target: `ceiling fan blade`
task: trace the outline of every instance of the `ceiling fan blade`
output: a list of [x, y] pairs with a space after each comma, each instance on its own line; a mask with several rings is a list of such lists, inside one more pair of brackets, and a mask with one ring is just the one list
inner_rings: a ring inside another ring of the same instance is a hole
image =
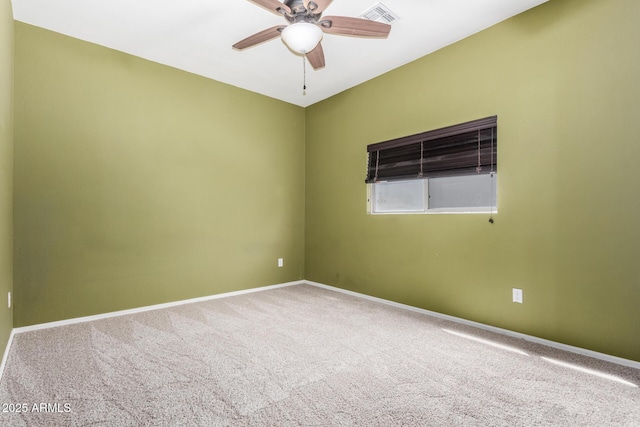
[[324, 32], [329, 34], [357, 36], [386, 38], [391, 30], [391, 26], [387, 24], [377, 22], [365, 19], [340, 16], [329, 16], [324, 18], [318, 23]]
[[317, 43], [319, 44], [311, 51], [306, 54], [306, 56], [314, 70], [324, 68], [325, 64], [325, 59], [323, 49], [321, 43]]
[[281, 10], [287, 13], [291, 13], [291, 9], [286, 5], [277, 0], [248, 0], [271, 11], [279, 15], [282, 15]]
[[334, 0], [304, 0], [304, 4], [305, 8], [315, 14], [323, 12], [332, 2]]
[[248, 37], [238, 42], [232, 46], [235, 49], [242, 50], [272, 39], [280, 36], [281, 32], [286, 26], [284, 25], [279, 25], [264, 30]]

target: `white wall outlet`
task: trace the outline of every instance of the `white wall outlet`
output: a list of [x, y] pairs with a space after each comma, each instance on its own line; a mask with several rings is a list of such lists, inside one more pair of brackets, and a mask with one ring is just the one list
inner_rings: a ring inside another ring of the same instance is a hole
[[512, 291], [513, 302], [520, 303], [522, 304], [523, 302], [523, 289], [513, 288]]
[[283, 258], [278, 258], [278, 267], [283, 267]]
[[11, 292], [8, 292], [8, 308], [11, 308], [12, 303], [11, 296]]

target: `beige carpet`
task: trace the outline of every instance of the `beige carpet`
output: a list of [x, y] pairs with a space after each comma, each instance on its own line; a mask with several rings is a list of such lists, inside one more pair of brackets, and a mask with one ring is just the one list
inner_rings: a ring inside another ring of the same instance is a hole
[[45, 330], [16, 334], [0, 386], [0, 426], [129, 426], [148, 425], [171, 426], [633, 426], [640, 426], [640, 388], [548, 362], [543, 356], [604, 372], [636, 385], [640, 383], [640, 371], [571, 354], [312, 286], [300, 285]]

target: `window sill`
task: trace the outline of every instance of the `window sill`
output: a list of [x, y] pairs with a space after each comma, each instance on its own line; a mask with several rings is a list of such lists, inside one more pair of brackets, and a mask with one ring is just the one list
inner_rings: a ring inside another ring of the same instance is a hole
[[370, 215], [429, 215], [434, 214], [438, 215], [447, 214], [494, 214], [494, 215], [498, 213], [497, 209], [477, 208], [476, 209], [470, 208], [462, 208], [458, 209], [446, 208], [440, 208], [438, 209], [431, 209], [427, 211], [400, 211], [378, 212], [369, 212]]

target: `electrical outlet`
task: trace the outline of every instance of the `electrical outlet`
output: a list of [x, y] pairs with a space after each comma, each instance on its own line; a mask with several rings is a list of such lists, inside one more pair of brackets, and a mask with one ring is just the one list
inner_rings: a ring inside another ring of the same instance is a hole
[[514, 288], [512, 290], [513, 303], [514, 302], [522, 304], [523, 302], [523, 291], [522, 289]]
[[283, 267], [283, 258], [278, 258], [278, 267]]
[[11, 292], [8, 292], [8, 308], [11, 308], [12, 303], [11, 296]]

